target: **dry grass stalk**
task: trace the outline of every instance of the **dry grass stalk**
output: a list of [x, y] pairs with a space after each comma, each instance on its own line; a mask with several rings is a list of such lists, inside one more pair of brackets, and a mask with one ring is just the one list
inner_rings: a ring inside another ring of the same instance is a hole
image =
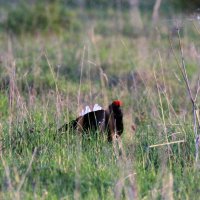
[[84, 64], [85, 54], [86, 48], [84, 44], [84, 46], [81, 60], [81, 70], [80, 79], [78, 92], [77, 101], [78, 104], [77, 109], [78, 107], [77, 114], [79, 111], [80, 102], [81, 90], [82, 80], [83, 70]]
[[[127, 199], [138, 199], [138, 195], [136, 182], [135, 177], [136, 173], [132, 172], [132, 170], [128, 168], [130, 164], [125, 152], [123, 148], [123, 145], [120, 137], [116, 139], [114, 139], [113, 144], [115, 154], [118, 160], [118, 163], [121, 169], [121, 177], [117, 182], [115, 186], [114, 191], [115, 199], [121, 199], [123, 190], [124, 188], [125, 195]], [[128, 185], [125, 184], [125, 180], [129, 181], [128, 182]]]
[[169, 173], [164, 174], [162, 185], [163, 185], [162, 190], [162, 199], [165, 200], [172, 200], [174, 199], [173, 194], [173, 175], [170, 171]]
[[193, 128], [195, 136], [195, 159], [196, 163], [198, 162], [199, 158], [199, 145], [200, 135], [199, 133], [200, 129], [200, 125], [197, 114], [198, 113], [197, 98], [200, 90], [199, 87], [199, 78], [197, 84], [198, 84], [196, 92], [195, 96], [194, 94], [193, 96], [192, 92], [189, 81], [188, 76], [186, 69], [185, 61], [184, 56], [183, 50], [182, 43], [180, 35], [180, 31], [178, 27], [177, 26], [177, 31], [179, 42], [179, 48], [181, 56], [181, 65], [179, 62], [174, 50], [171, 39], [169, 37], [169, 41], [171, 46], [172, 52], [176, 60], [177, 64], [179, 68], [185, 83], [187, 91], [189, 95], [192, 106], [193, 120]]
[[37, 148], [35, 146], [34, 151], [33, 153], [30, 161], [28, 167], [26, 171], [22, 177], [18, 187], [17, 189], [17, 193], [19, 193], [23, 185], [28, 174], [31, 169], [32, 165], [33, 162], [37, 152]]
[[149, 148], [158, 147], [166, 145], [175, 144], [179, 143], [183, 143], [186, 141], [184, 140], [180, 140], [178, 141], [168, 142], [159, 144], [151, 145], [150, 144]]
[[153, 11], [152, 18], [154, 24], [158, 21], [159, 15], [159, 10], [162, 0], [156, 0], [155, 4], [154, 5]]
[[61, 111], [60, 104], [61, 106], [61, 98], [60, 93], [58, 88], [57, 79], [52, 66], [50, 62], [46, 52], [44, 52], [44, 55], [46, 59], [48, 66], [52, 75], [56, 90], [56, 108], [58, 116], [60, 115]]
[[9, 191], [11, 192], [11, 197], [12, 195], [14, 190], [13, 187], [12, 182], [10, 176], [10, 172], [9, 168], [4, 159], [2, 154], [0, 155], [2, 164], [4, 168], [7, 181]]

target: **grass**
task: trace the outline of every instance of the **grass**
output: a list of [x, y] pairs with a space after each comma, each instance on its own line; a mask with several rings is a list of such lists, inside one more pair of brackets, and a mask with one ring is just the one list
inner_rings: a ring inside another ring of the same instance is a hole
[[[119, 30], [117, 15], [114, 10], [96, 11], [88, 10], [84, 12], [74, 9], [69, 12], [72, 17], [72, 24], [81, 24], [79, 32], [75, 28], [69, 29], [56, 25], [56, 32], [39, 30], [33, 33], [22, 29], [10, 35], [3, 29], [0, 33], [1, 43], [0, 56], [0, 127], [0, 198], [5, 199], [131, 199], [199, 199], [199, 163], [195, 163], [195, 136], [193, 132], [192, 109], [187, 92], [169, 43], [170, 34], [175, 53], [180, 58], [177, 36], [170, 33], [174, 25], [174, 20], [161, 19], [158, 23], [156, 28], [151, 27], [149, 18], [144, 13], [142, 17], [145, 29], [143, 34], [136, 35], [128, 18], [128, 10], [122, 10], [122, 23], [125, 30]], [[105, 107], [114, 99], [119, 99], [123, 101], [125, 131], [122, 137], [122, 142], [111, 144], [107, 142], [106, 137], [91, 134], [80, 137], [74, 133], [58, 134], [56, 129], [64, 123], [76, 117], [85, 105], [97, 103]], [[182, 32], [181, 36], [188, 75], [194, 93], [199, 73], [199, 34], [195, 27], [199, 28], [198, 21], [189, 21], [187, 17], [183, 19]], [[136, 124], [136, 132], [131, 129], [131, 124]], [[154, 148], [150, 145], [159, 145]], [[166, 145], [161, 145], [165, 143], [173, 143]]]

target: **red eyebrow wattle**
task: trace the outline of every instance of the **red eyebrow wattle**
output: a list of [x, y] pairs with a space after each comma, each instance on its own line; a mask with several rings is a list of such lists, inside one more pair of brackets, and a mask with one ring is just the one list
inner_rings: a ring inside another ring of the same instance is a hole
[[113, 104], [117, 106], [122, 106], [122, 102], [120, 100], [116, 100], [112, 102], [114, 103]]

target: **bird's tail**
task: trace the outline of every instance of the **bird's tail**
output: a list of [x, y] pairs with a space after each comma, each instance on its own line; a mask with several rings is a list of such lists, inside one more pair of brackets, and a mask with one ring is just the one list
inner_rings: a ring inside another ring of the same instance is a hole
[[64, 133], [68, 131], [70, 129], [75, 129], [77, 126], [77, 120], [73, 120], [70, 122], [65, 124], [58, 129], [59, 134], [60, 133]]
[[59, 133], [66, 132], [68, 130], [69, 124], [65, 123], [67, 124], [62, 125], [58, 130]]

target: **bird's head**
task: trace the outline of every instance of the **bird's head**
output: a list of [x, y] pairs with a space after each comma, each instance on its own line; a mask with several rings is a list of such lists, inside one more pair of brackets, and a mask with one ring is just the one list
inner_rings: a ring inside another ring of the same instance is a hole
[[116, 101], [113, 101], [112, 105], [114, 106], [121, 107], [122, 105], [122, 101], [118, 100], [114, 100]]

